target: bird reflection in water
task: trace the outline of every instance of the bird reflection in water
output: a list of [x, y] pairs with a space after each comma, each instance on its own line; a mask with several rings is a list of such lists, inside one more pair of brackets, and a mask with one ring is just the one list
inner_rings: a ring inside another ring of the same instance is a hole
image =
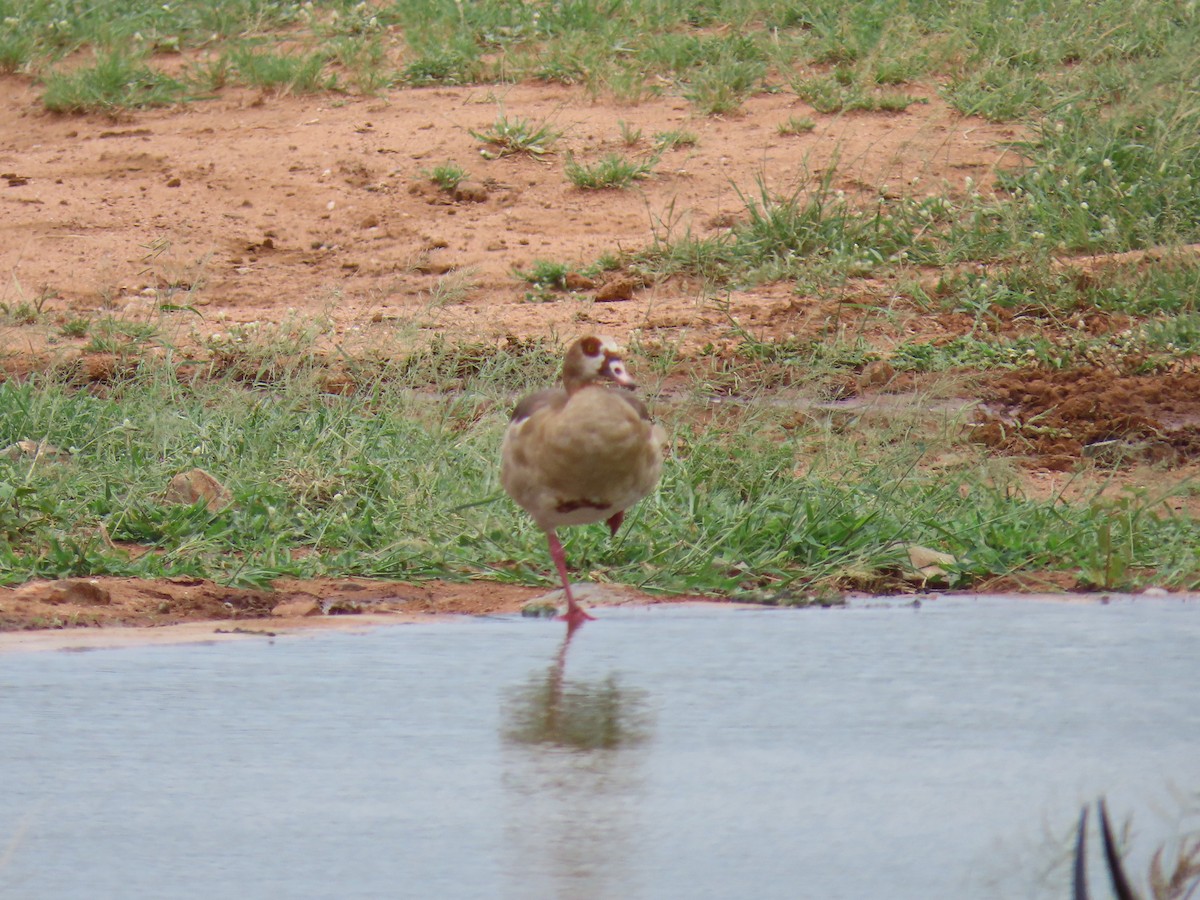
[[620, 864], [631, 859], [637, 848], [638, 808], [644, 788], [639, 749], [652, 737], [652, 721], [646, 691], [624, 685], [615, 671], [595, 680], [567, 676], [567, 656], [580, 623], [571, 623], [552, 663], [506, 693], [502, 714], [501, 736], [505, 747], [504, 788], [511, 807], [505, 830], [513, 853], [508, 873], [513, 881], [512, 897], [629, 895], [634, 875], [631, 866]]
[[578, 679], [567, 680], [565, 674], [567, 655], [573, 638], [581, 623], [569, 621], [565, 638], [552, 665], [545, 672], [535, 674], [523, 685], [511, 691], [505, 709], [504, 737], [511, 743], [588, 751], [595, 750], [615, 750], [641, 741], [646, 737], [648, 725], [644, 691], [621, 686], [615, 672], [595, 682]]

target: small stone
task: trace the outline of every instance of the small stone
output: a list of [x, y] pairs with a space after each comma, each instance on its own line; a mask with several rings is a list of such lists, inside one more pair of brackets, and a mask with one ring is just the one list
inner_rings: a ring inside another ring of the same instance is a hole
[[380, 220], [378, 216], [373, 214], [370, 214], [364, 218], [360, 224], [360, 227], [365, 230], [378, 227], [380, 224]]
[[46, 603], [56, 605], [66, 603], [81, 605], [110, 605], [112, 601], [111, 593], [95, 579], [68, 579], [53, 584], [45, 598]]
[[427, 262], [419, 263], [415, 268], [418, 273], [430, 275], [442, 275], [446, 274], [454, 269], [454, 265], [449, 263], [436, 262]]
[[481, 183], [472, 181], [462, 181], [455, 188], [453, 192], [453, 196], [456, 201], [463, 202], [483, 202], [487, 200], [488, 196], [488, 190], [486, 186]]
[[164, 502], [191, 505], [202, 499], [210, 512], [217, 513], [232, 501], [232, 494], [216, 478], [202, 469], [197, 468], [185, 473], [177, 474], [169, 484], [164, 495]]
[[272, 617], [289, 618], [296, 618], [318, 616], [322, 614], [322, 607], [320, 601], [311, 597], [295, 597], [282, 601], [272, 608], [271, 613]]
[[888, 362], [881, 360], [876, 360], [867, 364], [863, 369], [858, 378], [858, 387], [861, 392], [867, 388], [884, 386], [891, 382], [895, 376], [895, 370]]
[[112, 381], [123, 369], [123, 362], [116, 354], [108, 353], [88, 353], [79, 358], [76, 365], [79, 377], [86, 382], [92, 383]]
[[946, 566], [953, 566], [957, 561], [953, 555], [918, 545], [908, 545], [907, 550], [911, 566], [926, 579], [934, 579], [944, 577], [947, 573]]
[[590, 290], [595, 287], [595, 283], [592, 279], [575, 272], [570, 272], [565, 276], [564, 285], [568, 291], [577, 291]]
[[70, 453], [44, 441], [20, 440], [3, 449], [0, 454], [12, 461], [24, 459], [60, 462], [70, 459]]
[[601, 287], [596, 293], [595, 298], [597, 302], [613, 302], [632, 300], [637, 286], [631, 278], [621, 278], [609, 282]]
[[177, 177], [171, 177], [166, 183], [167, 188], [176, 188], [180, 187], [182, 182], [180, 178], [176, 176]]

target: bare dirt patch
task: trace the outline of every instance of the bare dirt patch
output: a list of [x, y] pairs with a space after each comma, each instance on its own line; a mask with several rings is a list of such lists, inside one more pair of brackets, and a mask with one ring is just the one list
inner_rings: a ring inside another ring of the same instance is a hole
[[[868, 197], [892, 185], [918, 195], [961, 190], [968, 176], [985, 185], [1015, 129], [957, 116], [930, 91], [908, 114], [820, 116], [790, 94], [753, 97], [740, 117], [697, 117], [682, 98], [660, 98], [632, 106], [591, 99], [580, 90], [550, 84], [400, 90], [382, 98], [274, 97], [232, 90], [214, 100], [111, 118], [54, 116], [41, 111], [35, 87], [9, 76], [0, 105], [0, 171], [11, 175], [0, 193], [0, 303], [40, 303], [48, 325], [6, 326], [0, 336], [8, 370], [79, 356], [86, 341], [55, 333], [66, 319], [111, 314], [155, 319], [175, 344], [194, 342], [234, 325], [325, 317], [340, 339], [373, 330], [412, 329], [414, 342], [440, 332], [486, 341], [573, 334], [584, 327], [696, 346], [722, 339], [729, 319], [704, 301], [696, 287], [676, 281], [615, 291], [605, 280], [551, 303], [527, 303], [527, 285], [513, 275], [541, 260], [586, 266], [608, 251], [645, 247], [655, 235], [709, 234], [726, 226], [744, 210], [734, 187], [753, 192], [756, 177], [783, 193], [837, 161], [837, 188]], [[652, 177], [630, 190], [582, 191], [565, 180], [562, 161], [567, 150], [586, 162], [611, 152], [637, 157], [650, 153], [654, 136], [674, 129], [694, 133], [697, 143], [666, 152]], [[499, 116], [548, 123], [563, 133], [554, 156], [484, 159], [472, 131], [487, 132]], [[783, 291], [754, 291], [732, 297], [735, 314], [776, 331], [803, 327], [811, 312]], [[451, 160], [467, 170], [479, 190], [458, 201], [431, 185], [429, 171]], [[780, 135], [778, 125], [797, 113], [813, 116], [818, 126], [808, 135]], [[165, 296], [200, 313], [157, 314]], [[643, 137], [628, 147], [618, 123]]]
[[257, 620], [285, 621], [310, 618], [372, 614], [437, 615], [515, 612], [540, 592], [535, 589], [495, 584], [471, 585], [431, 582], [412, 584], [357, 579], [281, 580], [270, 590], [233, 588], [197, 578], [176, 578], [153, 580], [105, 577], [31, 582], [16, 588], [0, 588], [0, 631], [27, 628], [68, 628], [113, 625], [172, 625], [187, 622], [215, 620], [242, 622]]
[[1176, 464], [1194, 458], [1200, 450], [1200, 373], [1190, 372], [1128, 375], [1097, 369], [1079, 369], [1067, 371], [1021, 371], [995, 378], [985, 390], [984, 419], [973, 434], [986, 445], [1030, 457], [1032, 462], [1046, 469], [1071, 470], [1083, 456], [1119, 463], [1134, 460]]
[[[561, 593], [498, 583], [455, 583], [431, 580], [417, 584], [355, 578], [280, 579], [268, 590], [234, 588], [195, 578], [144, 579], [101, 577], [30, 582], [15, 588], [0, 588], [0, 651], [31, 646], [18, 633], [54, 631], [77, 633], [104, 628], [153, 626], [163, 631], [163, 640], [204, 640], [216, 635], [272, 635], [276, 633], [366, 626], [387, 623], [428, 621], [443, 616], [515, 614], [528, 607], [541, 616]], [[584, 589], [589, 600], [611, 605], [691, 601], [703, 598], [659, 598], [624, 587]], [[80, 639], [72, 636], [52, 646], [76, 646]], [[176, 628], [208, 623], [210, 628]]]

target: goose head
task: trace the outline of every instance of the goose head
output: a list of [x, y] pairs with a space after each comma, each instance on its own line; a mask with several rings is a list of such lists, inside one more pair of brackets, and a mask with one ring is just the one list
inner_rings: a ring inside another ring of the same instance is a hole
[[621, 348], [613, 338], [589, 335], [581, 338], [572, 344], [565, 356], [562, 375], [563, 384], [569, 394], [591, 384], [601, 384], [607, 381], [631, 390], [636, 387], [636, 383], [626, 368]]

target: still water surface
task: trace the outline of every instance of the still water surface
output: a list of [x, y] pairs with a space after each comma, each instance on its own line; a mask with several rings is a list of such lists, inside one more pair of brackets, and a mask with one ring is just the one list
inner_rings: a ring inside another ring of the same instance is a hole
[[1130, 868], [1141, 879], [1154, 845], [1198, 824], [1178, 816], [1200, 792], [1200, 604], [1168, 600], [1083, 604], [941, 599], [917, 609], [883, 605], [824, 611], [731, 610], [697, 607], [603, 610], [564, 647], [562, 623], [502, 617], [245, 643], [0, 656], [0, 896], [38, 898], [368, 898], [1061, 898], [1069, 896], [1066, 862], [1079, 804], [1104, 793], [1119, 820], [1132, 816]]

